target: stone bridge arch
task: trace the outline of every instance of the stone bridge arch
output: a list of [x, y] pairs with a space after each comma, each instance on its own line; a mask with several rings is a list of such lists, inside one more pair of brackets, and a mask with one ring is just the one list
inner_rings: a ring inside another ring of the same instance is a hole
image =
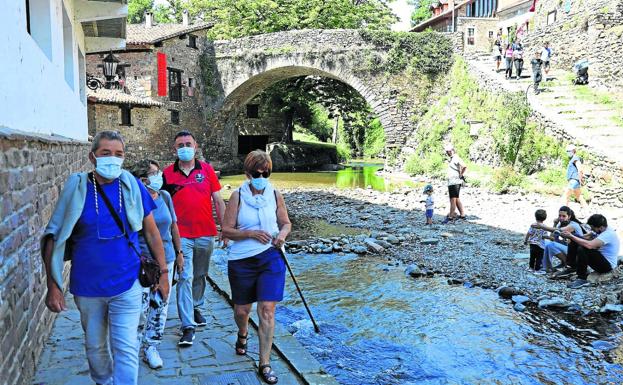
[[252, 98], [279, 81], [294, 77], [312, 75], [336, 79], [354, 88], [366, 100], [380, 120], [385, 130], [387, 148], [401, 146], [414, 129], [412, 115], [416, 101], [401, 75], [388, 75], [382, 68], [371, 69], [375, 64], [383, 63], [389, 48], [376, 46], [358, 30], [301, 30], [267, 34], [223, 41], [216, 41], [204, 55], [204, 73], [209, 67], [213, 88], [207, 102], [206, 115], [205, 143], [206, 157], [222, 169], [239, 169], [240, 162], [237, 155], [238, 135], [234, 125], [235, 118], [240, 111]]

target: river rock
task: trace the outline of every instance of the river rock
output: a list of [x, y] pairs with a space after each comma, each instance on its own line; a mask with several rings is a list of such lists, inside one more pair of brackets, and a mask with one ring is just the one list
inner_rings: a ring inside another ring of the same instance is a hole
[[601, 312], [599, 313], [616, 313], [623, 312], [623, 305], [621, 304], [606, 304], [606, 305], [602, 307], [599, 311]]
[[528, 297], [523, 295], [515, 295], [511, 297], [512, 302], [518, 304], [522, 304], [526, 302], [530, 302], [532, 300]]
[[439, 235], [444, 238], [449, 238], [453, 236], [451, 233], [447, 232], [444, 232]]
[[428, 238], [426, 239], [422, 239], [420, 242], [420, 244], [425, 245], [435, 245], [439, 243], [439, 240], [435, 238]]
[[424, 276], [426, 274], [416, 265], [410, 265], [405, 269], [405, 273], [410, 276], [416, 278]]
[[388, 237], [387, 235], [387, 242], [389, 242], [391, 244], [398, 244], [400, 243], [399, 238], [393, 235], [389, 235]]
[[352, 248], [352, 251], [358, 254], [364, 254], [367, 252], [367, 248], [363, 246], [359, 245], [357, 245]]
[[526, 306], [521, 303], [515, 303], [514, 307], [513, 307], [515, 311], [521, 312], [525, 311], [526, 307]]
[[516, 289], [508, 286], [504, 286], [498, 289], [498, 295], [503, 298], [508, 299], [514, 296], [517, 296], [522, 294]]
[[378, 239], [376, 239], [373, 241], [384, 248], [391, 248], [392, 246], [393, 245], [384, 240]]
[[324, 247], [321, 251], [322, 253], [327, 254], [332, 253], [333, 251], [333, 247], [329, 246], [328, 247]]
[[339, 252], [343, 250], [342, 245], [341, 247], [338, 243], [334, 243], [332, 246], [333, 251]]
[[466, 240], [465, 239], [463, 243], [467, 245], [471, 245], [475, 244], [475, 241], [470, 239]]
[[381, 253], [383, 250], [384, 252], [384, 248], [378, 244], [374, 238], [368, 238], [364, 240], [364, 241], [369, 250], [376, 253]]
[[592, 273], [588, 275], [587, 281], [588, 281], [593, 284], [597, 284], [599, 283], [606, 282], [612, 279], [614, 275], [612, 271], [611, 272], [602, 274], [596, 272], [592, 272]]
[[449, 285], [460, 285], [464, 283], [464, 281], [459, 279], [453, 278], [451, 278], [447, 281]]
[[538, 307], [541, 308], [568, 308], [571, 304], [562, 298], [558, 297], [553, 298], [540, 300], [538, 303]]

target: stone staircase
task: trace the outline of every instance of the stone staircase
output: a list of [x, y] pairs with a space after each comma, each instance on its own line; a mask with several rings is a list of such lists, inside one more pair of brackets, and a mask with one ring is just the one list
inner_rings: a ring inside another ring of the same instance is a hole
[[623, 207], [623, 189], [620, 182], [623, 178], [623, 101], [612, 96], [609, 103], [600, 102], [599, 98], [583, 96], [580, 88], [588, 86], [572, 85], [573, 74], [570, 70], [555, 68], [555, 63], [548, 76], [549, 80], [541, 82], [540, 87], [542, 92], [536, 96], [532, 91], [526, 93], [528, 86], [532, 84], [530, 62], [525, 63], [521, 79], [505, 79], [503, 70], [496, 74], [495, 64], [490, 55], [483, 55], [466, 58], [471, 73], [476, 76], [481, 86], [490, 91], [522, 92], [526, 95], [534, 116], [545, 128], [546, 132], [566, 142], [572, 142], [590, 154], [590, 165], [594, 175], [607, 181], [597, 188], [591, 189], [595, 194], [596, 202]]

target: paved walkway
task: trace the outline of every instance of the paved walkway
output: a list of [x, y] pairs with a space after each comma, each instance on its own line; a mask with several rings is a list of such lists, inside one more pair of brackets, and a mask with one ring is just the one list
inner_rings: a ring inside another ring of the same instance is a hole
[[[177, 345], [180, 323], [174, 303], [170, 306], [164, 338], [159, 350], [164, 362], [164, 367], [158, 370], [152, 370], [140, 359], [139, 384], [196, 385], [222, 385], [263, 384], [256, 373], [258, 354], [257, 335], [253, 329], [250, 333], [248, 356], [237, 356], [234, 352], [235, 333], [237, 329], [234, 322], [230, 305], [208, 285], [206, 296], [206, 314], [208, 321], [208, 326], [198, 329], [193, 347], [179, 349]], [[75, 306], [72, 296], [68, 294], [66, 299], [69, 310], [59, 315], [38, 364], [34, 384], [59, 385], [93, 385], [89, 376], [83, 341], [83, 332], [80, 326], [79, 313]], [[274, 353], [272, 359], [273, 367], [279, 377], [279, 384], [286, 385], [304, 384], [281, 358]]]
[[[540, 84], [546, 90], [538, 95], [530, 94], [528, 100], [532, 108], [544, 116], [549, 120], [563, 127], [566, 133], [608, 159], [623, 166], [623, 113], [620, 108], [622, 101], [608, 103], [600, 102], [598, 97], [594, 98], [582, 97], [579, 92], [581, 87], [588, 87], [571, 85], [571, 69], [566, 70], [557, 68], [555, 61], [549, 75], [552, 81], [545, 81]], [[469, 63], [484, 76], [498, 83], [506, 90], [524, 92], [532, 82], [531, 77], [530, 61], [526, 59], [521, 79], [505, 80], [504, 75], [504, 61], [498, 74], [494, 70], [494, 62], [490, 55], [468, 59]], [[609, 101], [615, 101], [615, 97], [611, 96]]]

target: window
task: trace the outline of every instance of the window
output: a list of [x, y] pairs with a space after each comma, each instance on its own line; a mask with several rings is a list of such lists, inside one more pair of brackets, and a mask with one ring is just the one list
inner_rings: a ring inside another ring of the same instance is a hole
[[168, 68], [168, 77], [169, 91], [170, 101], [182, 102], [182, 94], [181, 79], [182, 71], [180, 70]]
[[247, 114], [246, 112], [247, 118], [259, 118], [259, 105], [257, 104], [247, 104]]
[[196, 86], [194, 78], [188, 78], [188, 96], [194, 96], [194, 90]]
[[50, 60], [52, 60], [52, 47], [51, 24], [51, 19], [50, 4], [49, 0], [25, 0], [26, 16], [26, 27], [29, 34], [48, 58]]
[[492, 40], [494, 37], [494, 31], [490, 31], [492, 30], [488, 31], [488, 38]]
[[265, 151], [268, 142], [269, 136], [267, 135], [238, 135], [238, 155], [246, 155], [250, 152], [254, 150], [259, 149]]
[[122, 106], [120, 107], [121, 113], [121, 124], [119, 125], [127, 126], [131, 126], [131, 107], [129, 106]]
[[180, 123], [180, 112], [176, 110], [170, 110], [171, 114], [171, 123], [177, 125], [181, 124]]
[[70, 21], [64, 6], [62, 8], [63, 32], [63, 41], [64, 63], [64, 70], [65, 80], [72, 90], [74, 87], [74, 50], [73, 29]]
[[192, 48], [197, 49], [197, 46], [196, 41], [197, 37], [193, 35], [188, 35], [188, 47]]
[[556, 20], [556, 15], [557, 11], [555, 10], [550, 12], [549, 12], [547, 16], [547, 25], [553, 24]]
[[474, 45], [475, 43], [475, 28], [471, 27], [470, 26], [467, 30], [468, 34], [467, 39], [467, 44], [470, 45]]

